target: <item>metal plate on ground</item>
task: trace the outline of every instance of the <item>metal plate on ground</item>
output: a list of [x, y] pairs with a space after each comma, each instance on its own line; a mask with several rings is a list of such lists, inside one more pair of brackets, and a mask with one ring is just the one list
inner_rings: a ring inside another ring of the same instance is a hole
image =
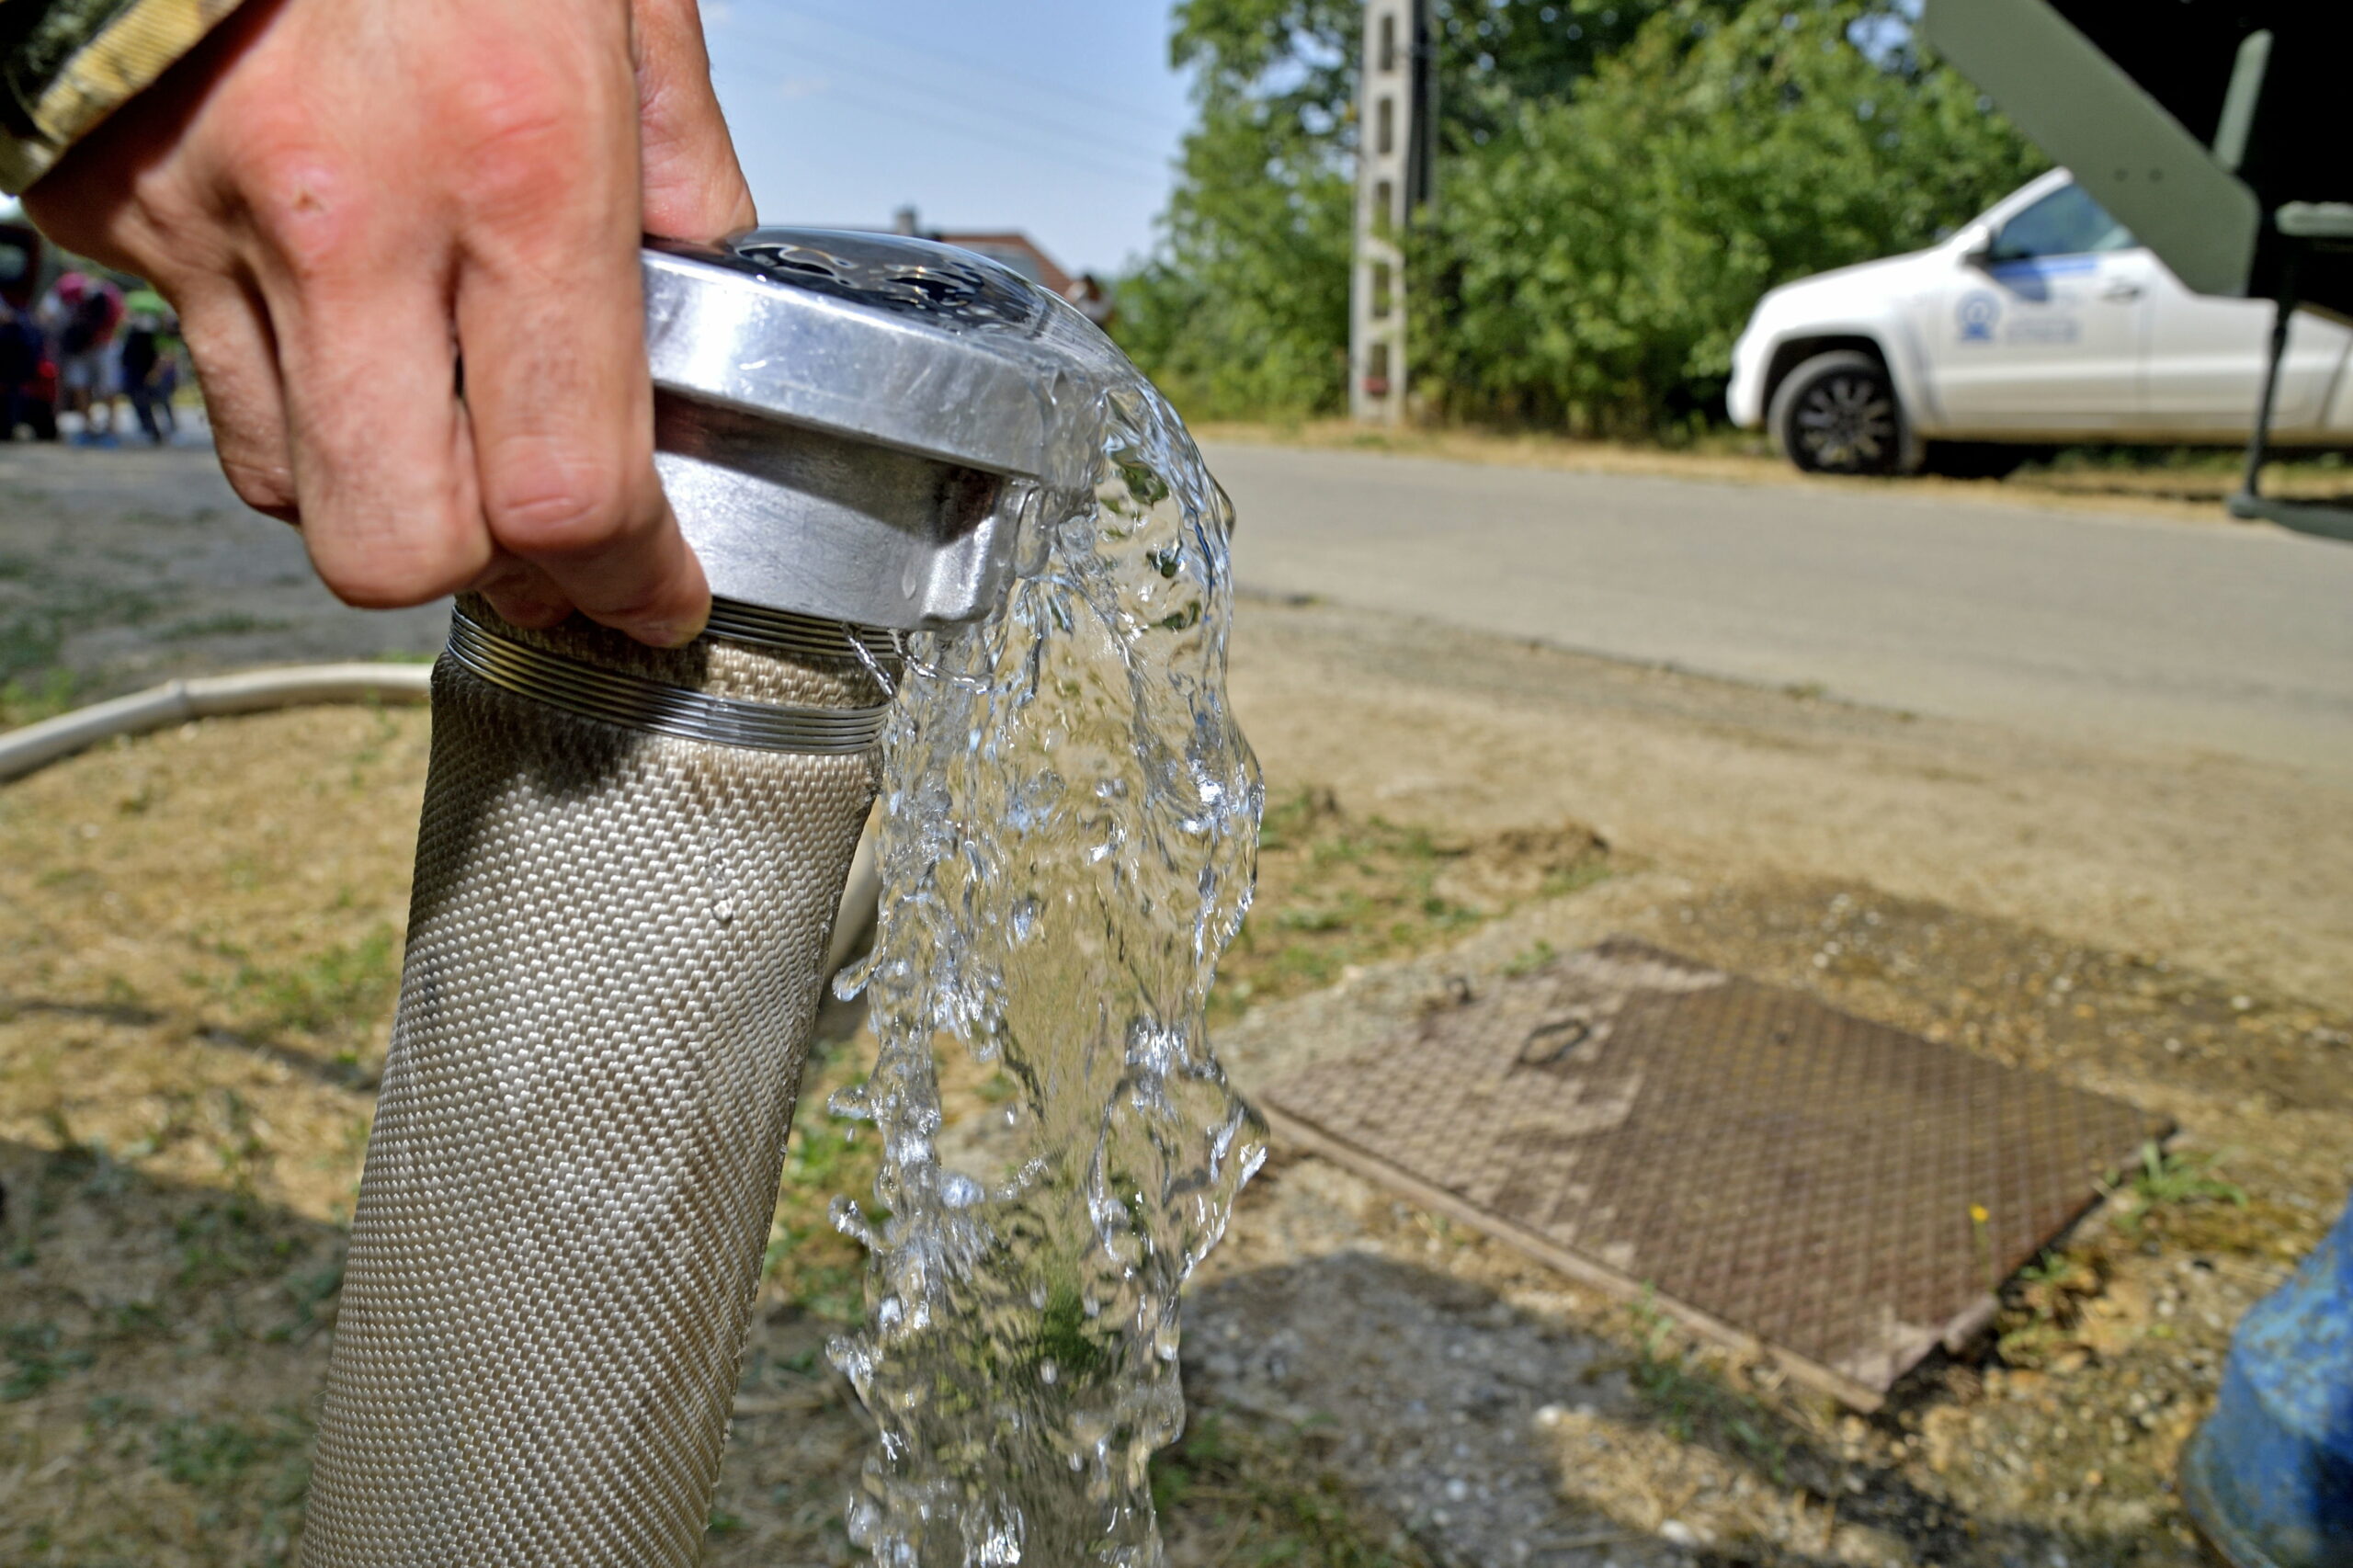
[[1572, 1275], [1626, 1297], [1644, 1295], [1702, 1332], [1735, 1345], [1761, 1344], [1803, 1380], [1866, 1411], [1940, 1341], [1959, 1345], [1989, 1320], [1995, 1288], [2097, 1200], [2097, 1184], [2170, 1125], [2128, 1105], [1837, 1011], [1796, 992], [1748, 981], [1626, 937], [1615, 937], [1427, 1016], [1373, 1051], [1315, 1065], [1271, 1086], [1261, 1103], [1278, 1132], [1483, 1229]]

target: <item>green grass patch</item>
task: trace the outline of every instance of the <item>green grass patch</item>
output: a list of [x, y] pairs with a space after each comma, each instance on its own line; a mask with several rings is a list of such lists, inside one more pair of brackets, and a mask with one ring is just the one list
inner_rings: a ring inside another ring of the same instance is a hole
[[2128, 1228], [2135, 1227], [2152, 1211], [2166, 1207], [2224, 1202], [2243, 1210], [2249, 1204], [2245, 1190], [2212, 1173], [2222, 1156], [2216, 1153], [2197, 1154], [2170, 1153], [2151, 1140], [2142, 1146], [2139, 1166], [2130, 1177], [2130, 1190], [2138, 1203], [2124, 1218]]
[[381, 925], [356, 942], [336, 944], [285, 965], [268, 966], [254, 963], [240, 948], [223, 947], [219, 951], [237, 965], [215, 988], [234, 1006], [244, 1026], [254, 1030], [344, 1036], [375, 1030], [397, 997], [402, 953], [399, 934], [389, 925]]
[[[76, 706], [82, 683], [73, 671], [60, 667], [49, 667], [36, 673], [0, 678], [0, 730], [16, 728], [61, 714]], [[6, 651], [0, 651], [0, 663], [6, 663]]]
[[837, 1050], [812, 1060], [805, 1074], [763, 1262], [762, 1278], [777, 1286], [791, 1302], [821, 1319], [847, 1325], [858, 1322], [863, 1312], [865, 1253], [857, 1242], [840, 1233], [830, 1219], [835, 1198], [853, 1194], [869, 1202], [881, 1158], [880, 1141], [859, 1123], [831, 1115], [826, 1105], [833, 1092], [857, 1080], [847, 1051]]

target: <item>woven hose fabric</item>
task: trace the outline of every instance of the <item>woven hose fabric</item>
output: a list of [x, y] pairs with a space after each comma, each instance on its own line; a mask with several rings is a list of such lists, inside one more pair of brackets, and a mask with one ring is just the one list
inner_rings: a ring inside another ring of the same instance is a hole
[[[872, 757], [752, 751], [635, 733], [564, 712], [487, 684], [446, 656], [435, 673], [432, 749], [401, 1000], [361, 1184], [321, 1419], [302, 1553], [313, 1567], [690, 1564], [699, 1554], [832, 919], [873, 788]], [[844, 707], [881, 700], [863, 671], [707, 641], [686, 652], [654, 653], [579, 622], [557, 634], [501, 633], [581, 660], [746, 700]]]

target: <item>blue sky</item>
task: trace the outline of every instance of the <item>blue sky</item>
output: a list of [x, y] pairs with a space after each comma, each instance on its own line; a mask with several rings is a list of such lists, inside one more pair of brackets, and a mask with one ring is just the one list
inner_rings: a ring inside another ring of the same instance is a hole
[[1022, 229], [1067, 268], [1113, 271], [1149, 247], [1188, 110], [1183, 80], [1167, 65], [1167, 0], [703, 0], [716, 83], [765, 222], [886, 225], [898, 207], [912, 203], [930, 229]]

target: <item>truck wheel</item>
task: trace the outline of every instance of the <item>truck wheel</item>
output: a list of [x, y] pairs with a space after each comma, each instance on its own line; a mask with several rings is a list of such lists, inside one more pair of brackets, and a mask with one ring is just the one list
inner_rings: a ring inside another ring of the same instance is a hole
[[1902, 410], [1886, 371], [1878, 359], [1855, 350], [1824, 353], [1802, 363], [1785, 377], [1774, 393], [1768, 423], [1782, 453], [1802, 472], [1844, 474], [1883, 474], [1896, 472], [1902, 458]]
[[2002, 479], [2012, 473], [2037, 451], [2030, 446], [1991, 442], [1956, 442], [1938, 441], [1927, 443], [1923, 467], [1927, 472], [1956, 479]]

